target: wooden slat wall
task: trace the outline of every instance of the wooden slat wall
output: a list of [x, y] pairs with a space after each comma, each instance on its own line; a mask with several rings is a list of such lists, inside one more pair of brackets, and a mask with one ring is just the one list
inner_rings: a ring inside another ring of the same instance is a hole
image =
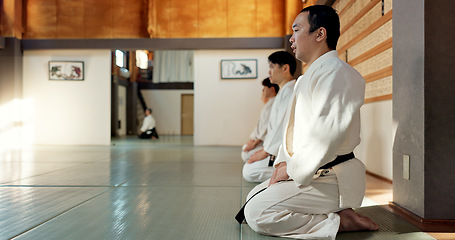
[[285, 3], [285, 31], [286, 35], [291, 35], [293, 34], [292, 29], [292, 25], [296, 17], [300, 12], [303, 8], [311, 4], [312, 6], [316, 0], [312, 0], [312, 2], [303, 4], [301, 0], [286, 0]]
[[228, 37], [228, 21], [227, 16], [228, 8], [228, 4], [227, 0], [199, 0], [199, 6], [212, 6], [210, 7], [204, 8], [199, 11], [199, 26], [198, 30], [199, 37], [204, 38], [216, 38], [214, 37], [223, 38]]
[[84, 36], [79, 38], [113, 38], [114, 29], [113, 28], [114, 24], [113, 15], [113, 0], [109, 0], [93, 1], [84, 0], [84, 17], [84, 28], [80, 31], [85, 31]]
[[284, 25], [284, 18], [285, 20], [284, 11], [284, 6], [282, 1], [270, 0], [261, 0], [259, 5], [257, 4], [256, 22], [256, 26], [257, 32], [256, 37], [282, 36], [284, 36], [284, 29], [289, 27]]
[[338, 12], [340, 16], [341, 30], [341, 34], [337, 48], [340, 58], [346, 61], [362, 74], [366, 81], [365, 103], [371, 102], [392, 99], [393, 70], [392, 31], [392, 0], [337, 0], [333, 6]]
[[27, 0], [26, 15], [26, 30], [23, 38], [57, 38], [57, 0]]
[[64, 0], [59, 0], [57, 7], [57, 34], [58, 38], [75, 38], [79, 37], [83, 33], [79, 32], [84, 29], [84, 1]]
[[[134, 0], [27, 0], [26, 13], [26, 30], [25, 38], [31, 39], [62, 38], [206, 38], [247, 37], [282, 37], [285, 33], [285, 28], [290, 29], [290, 25], [285, 25], [286, 19], [290, 18], [294, 19], [300, 9], [302, 4], [301, 0], [287, 0], [283, 1], [269, 0]], [[292, 6], [292, 10], [284, 8]]]
[[147, 17], [148, 1], [140, 0], [131, 1], [127, 0], [83, 0], [79, 1], [69, 0], [27, 0], [26, 13], [26, 27], [25, 38], [34, 39], [56, 38], [60, 39], [69, 38], [135, 38], [148, 37], [147, 28]]
[[170, 30], [172, 38], [194, 38], [198, 37], [198, 17], [199, 7], [198, 0], [185, 0], [184, 2], [175, 0], [172, 0], [170, 8], [171, 8], [170, 14], [171, 14]]

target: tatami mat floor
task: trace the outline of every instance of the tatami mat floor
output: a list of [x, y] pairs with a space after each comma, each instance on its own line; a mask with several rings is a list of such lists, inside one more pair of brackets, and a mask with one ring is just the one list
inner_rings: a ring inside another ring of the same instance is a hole
[[[199, 239], [203, 240], [268, 239], [279, 239], [259, 235], [249, 229], [247, 225], [238, 225], [233, 218], [243, 201], [246, 193], [256, 185], [244, 181], [241, 176], [242, 163], [239, 157], [240, 147], [194, 147], [192, 137], [163, 136], [158, 140], [141, 140], [133, 138], [122, 138], [114, 140], [111, 146], [37, 146], [20, 149], [0, 149], [0, 239], [157, 239], [162, 240]], [[390, 186], [385, 185], [383, 192], [372, 191], [364, 201], [365, 207], [358, 210], [368, 215], [384, 218], [379, 223], [383, 230], [371, 233], [340, 233], [337, 239], [434, 239], [403, 220], [398, 218], [380, 206], [382, 199], [390, 198]]]

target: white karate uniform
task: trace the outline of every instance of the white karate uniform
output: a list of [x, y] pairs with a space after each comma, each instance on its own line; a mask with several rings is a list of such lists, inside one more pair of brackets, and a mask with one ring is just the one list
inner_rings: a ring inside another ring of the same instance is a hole
[[150, 114], [148, 115], [144, 118], [144, 119], [143, 123], [141, 127], [141, 132], [144, 132], [151, 129], [155, 128], [156, 122], [154, 118], [153, 118], [151, 114]]
[[[333, 160], [338, 156], [350, 153], [360, 142], [360, 108], [364, 100], [365, 81], [359, 73], [345, 62], [339, 59], [336, 51], [330, 51], [313, 62], [303, 76], [298, 79], [290, 103], [286, 117], [286, 124], [284, 136], [275, 165], [283, 161], [287, 163], [287, 173], [292, 181], [276, 183], [250, 200], [245, 209], [246, 221], [252, 229], [262, 234], [303, 239], [335, 239], [339, 228], [340, 218], [336, 213], [343, 209], [359, 207], [363, 199], [365, 188], [365, 166], [361, 161], [355, 158], [335, 166], [329, 170], [318, 170], [319, 167]], [[254, 188], [248, 195], [248, 199], [255, 193], [268, 185], [267, 181]]]
[[[263, 144], [263, 149], [268, 153], [272, 155], [277, 156], [282, 140], [285, 122], [286, 109], [289, 103], [295, 83], [295, 79], [286, 83], [280, 90], [276, 96], [271, 108], [271, 111], [266, 135]], [[245, 163], [242, 171], [244, 179], [251, 182], [262, 182], [271, 177], [274, 169], [268, 165], [270, 156], [250, 164]], [[258, 149], [257, 151], [262, 149]]]
[[268, 123], [269, 123], [271, 109], [274, 101], [275, 97], [269, 99], [261, 111], [260, 117], [257, 124], [255, 128], [250, 135], [250, 139], [257, 140], [255, 139], [259, 139], [262, 141], [257, 145], [251, 150], [247, 152], [242, 151], [246, 148], [246, 144], [243, 145], [242, 150], [241, 156], [243, 161], [247, 162], [250, 157], [256, 152], [262, 149], [264, 147], [263, 146], [262, 142], [263, 142], [267, 132]]

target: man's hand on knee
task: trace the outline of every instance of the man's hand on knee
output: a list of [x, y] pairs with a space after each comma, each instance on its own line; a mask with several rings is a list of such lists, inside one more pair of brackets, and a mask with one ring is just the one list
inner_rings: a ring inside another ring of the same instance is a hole
[[289, 175], [287, 173], [287, 163], [285, 162], [280, 162], [276, 167], [276, 168], [272, 174], [272, 176], [269, 183], [269, 186], [280, 181], [288, 180], [289, 179]]
[[247, 163], [250, 164], [254, 162], [262, 160], [271, 154], [267, 153], [263, 148], [262, 150], [258, 151], [252, 155], [249, 159]]
[[243, 151], [246, 152], [247, 152], [251, 150], [255, 147], [255, 141], [252, 139], [250, 139], [246, 144], [246, 146]]

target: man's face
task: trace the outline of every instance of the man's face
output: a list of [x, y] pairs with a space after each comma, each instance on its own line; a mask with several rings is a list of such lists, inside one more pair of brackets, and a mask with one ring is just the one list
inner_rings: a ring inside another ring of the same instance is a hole
[[284, 66], [280, 67], [280, 65], [279, 64], [271, 63], [270, 61], [269, 66], [269, 76], [270, 82], [276, 84], [280, 85], [281, 81], [282, 82], [284, 74]]
[[312, 46], [314, 39], [313, 39], [316, 32], [309, 33], [310, 25], [308, 21], [308, 12], [303, 12], [298, 15], [295, 20], [292, 26], [293, 34], [290, 39], [291, 47], [292, 48], [296, 58], [304, 62], [308, 62], [309, 58], [311, 55]]
[[270, 87], [270, 88], [266, 86], [263, 86], [262, 94], [262, 98], [269, 98], [275, 96], [275, 91], [273, 87]]

